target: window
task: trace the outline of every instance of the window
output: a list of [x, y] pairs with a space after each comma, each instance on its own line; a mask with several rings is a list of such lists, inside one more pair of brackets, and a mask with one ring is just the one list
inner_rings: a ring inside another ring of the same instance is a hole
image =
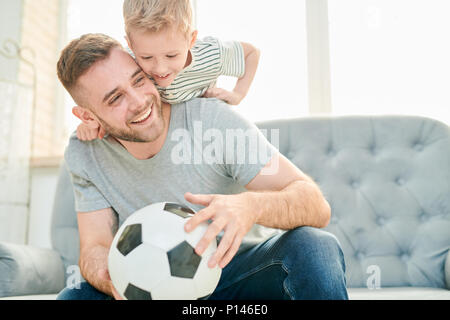
[[[306, 15], [319, 24], [318, 30], [329, 30], [329, 51], [316, 47], [310, 56], [321, 60], [323, 64], [310, 62], [310, 72], [319, 83], [331, 83], [331, 89], [324, 85], [325, 91], [310, 96], [311, 100], [330, 95], [333, 115], [358, 114], [408, 114], [432, 117], [450, 124], [450, 97], [447, 78], [450, 73], [450, 43], [447, 39], [450, 21], [447, 17], [450, 7], [449, 0], [319, 0], [301, 0], [297, 1], [287, 0], [272, 1], [264, 0], [193, 0], [196, 24], [200, 37], [215, 36], [223, 40], [237, 40], [252, 43], [261, 50], [261, 61], [254, 81], [247, 96], [236, 109], [251, 121], [305, 116], [309, 114], [308, 88], [307, 31], [312, 39], [321, 38], [327, 44], [326, 35], [306, 26]], [[69, 0], [68, 39], [90, 32], [102, 32], [110, 35], [125, 44], [122, 11], [122, 1], [98, 0]], [[224, 77], [219, 79], [218, 86], [231, 90], [237, 79]], [[74, 131], [78, 122], [70, 112], [66, 113], [69, 130]], [[330, 61], [331, 77], [318, 71], [316, 66], [324, 66]], [[315, 9], [309, 12], [305, 8], [306, 4]], [[327, 26], [326, 10], [327, 5], [329, 21]], [[317, 21], [316, 13], [322, 18]], [[73, 104], [68, 98], [69, 107]]]
[[[251, 43], [261, 50], [261, 57], [259, 67], [252, 85], [247, 96], [236, 109], [249, 119], [253, 121], [304, 116], [308, 113], [306, 40], [305, 13], [305, 0], [280, 0], [276, 1], [262, 0], [196, 0], [196, 19], [200, 37], [209, 36], [215, 36], [223, 40], [237, 40]], [[234, 87], [235, 79], [225, 77], [218, 82], [218, 87], [223, 87], [230, 90]]]
[[[253, 121], [279, 118], [298, 117], [308, 113], [307, 93], [306, 48], [305, 14], [304, 1], [280, 0], [276, 2], [265, 0], [248, 0], [244, 1], [234, 0], [198, 0], [193, 1], [199, 36], [215, 36], [223, 40], [237, 40], [249, 42], [261, 49], [262, 53], [260, 64], [254, 81], [247, 96], [237, 108], [245, 116]], [[110, 35], [121, 41], [125, 46], [122, 10], [123, 1], [95, 0], [70, 0], [68, 13], [68, 38], [72, 39], [85, 33], [100, 32]], [[234, 86], [236, 79], [224, 77], [218, 81], [218, 86], [231, 90]], [[71, 133], [75, 130], [79, 122], [69, 111], [66, 118]], [[73, 103], [69, 96], [67, 100], [68, 110]], [[98, 12], [102, 12], [100, 20]]]
[[449, 39], [450, 21], [447, 16], [450, 11], [450, 1], [444, 0], [329, 0], [331, 74], [332, 102], [333, 114], [412, 114], [434, 118], [450, 124], [450, 99], [448, 78], [450, 73], [450, 45]]

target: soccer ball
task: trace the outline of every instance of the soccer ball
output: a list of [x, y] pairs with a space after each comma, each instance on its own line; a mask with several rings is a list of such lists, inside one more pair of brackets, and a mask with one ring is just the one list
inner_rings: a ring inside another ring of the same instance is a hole
[[137, 211], [126, 219], [119, 229], [114, 238], [109, 252], [108, 261], [109, 272], [113, 285], [122, 298], [129, 300], [191, 300], [207, 297], [215, 290], [221, 275], [221, 269], [217, 266], [211, 269], [206, 265], [217, 247], [217, 243], [215, 239], [204, 252], [202, 256], [197, 255], [194, 251], [195, 246], [204, 235], [208, 226], [208, 223], [202, 223], [193, 231], [187, 234], [184, 230], [184, 226], [187, 221], [195, 212], [186, 206], [165, 202], [150, 205]]

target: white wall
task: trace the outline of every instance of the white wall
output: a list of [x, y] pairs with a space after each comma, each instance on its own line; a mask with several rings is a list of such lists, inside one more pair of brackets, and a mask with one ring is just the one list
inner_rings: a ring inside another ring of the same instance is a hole
[[[60, 87], [57, 80], [55, 68], [59, 56], [60, 36], [65, 31], [60, 28], [61, 21], [65, 16], [65, 0], [0, 0], [0, 54], [0, 82], [0, 241], [22, 244], [28, 243], [43, 247], [50, 247], [50, 218], [57, 168], [38, 168], [29, 173], [30, 145], [34, 148], [33, 158], [57, 157], [62, 155], [67, 139], [63, 137], [64, 113], [62, 99], [59, 99]], [[7, 40], [27, 50], [23, 50], [23, 59], [17, 57], [17, 48], [12, 44], [7, 45]], [[23, 60], [32, 61], [36, 69], [36, 78], [32, 67]], [[36, 108], [33, 117], [35, 121], [31, 126], [32, 108]], [[28, 178], [32, 175], [32, 187]], [[36, 88], [31, 87], [31, 83], [36, 83]], [[13, 60], [4, 56], [13, 56]]]
[[[27, 205], [28, 197], [27, 193], [28, 183], [27, 178], [28, 174], [25, 162], [29, 155], [24, 153], [28, 142], [22, 139], [23, 132], [27, 132], [26, 127], [17, 128], [15, 118], [20, 112], [19, 107], [27, 111], [31, 101], [24, 103], [23, 98], [27, 96], [29, 89], [15, 84], [18, 80], [19, 68], [20, 63], [19, 59], [10, 59], [0, 54], [0, 126], [1, 132], [0, 153], [0, 240], [17, 243], [25, 243], [26, 235]], [[18, 51], [12, 44], [6, 44], [7, 39], [16, 44], [20, 44], [22, 28], [21, 18], [23, 10], [23, 1], [4, 1], [0, 2], [0, 51], [7, 55], [15, 57]], [[21, 125], [29, 125], [28, 113], [21, 115], [25, 121], [21, 121]], [[19, 138], [18, 133], [22, 133]]]
[[26, 242], [26, 227], [29, 197], [29, 174], [30, 138], [32, 95], [32, 89], [0, 80], [0, 183], [0, 241], [4, 241], [22, 244]]
[[[10, 39], [20, 44], [21, 32], [22, 1], [8, 1], [2, 0], [0, 3], [0, 48], [3, 47], [5, 40]], [[0, 78], [13, 81], [17, 80], [19, 61], [0, 58]]]

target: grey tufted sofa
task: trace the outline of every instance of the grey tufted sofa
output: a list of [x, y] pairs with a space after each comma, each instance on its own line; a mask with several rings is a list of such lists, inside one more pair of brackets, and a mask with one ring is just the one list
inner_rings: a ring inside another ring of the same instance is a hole
[[407, 116], [380, 116], [374, 117], [349, 116], [336, 118], [322, 117], [260, 123], [259, 128], [272, 129], [280, 128], [280, 151], [319, 184], [332, 209], [332, 219], [326, 230], [334, 234], [339, 240], [344, 251], [347, 267], [347, 284], [349, 288], [361, 288], [349, 290], [349, 295], [358, 298], [439, 298], [450, 299], [450, 268], [450, 128], [445, 124], [426, 118]]
[[[262, 129], [279, 129], [279, 150], [319, 184], [332, 209], [332, 218], [327, 230], [335, 235], [341, 243], [345, 255], [347, 283], [350, 299], [450, 299], [450, 204], [450, 130], [447, 125], [427, 118], [403, 116], [350, 116], [346, 117], [316, 117], [262, 122], [257, 125]], [[53, 273], [41, 271], [37, 277], [41, 277], [40, 283], [51, 283], [46, 291], [36, 291], [28, 286], [9, 268], [9, 273], [0, 273], [0, 285], [20, 283], [23, 295], [56, 292], [65, 285], [63, 272], [78, 262], [79, 240], [71, 186], [67, 171], [63, 165], [57, 189], [52, 224], [52, 238], [54, 251], [44, 253], [48, 255], [54, 254]], [[11, 288], [9, 296], [18, 291]], [[70, 274], [65, 273], [66, 281]], [[0, 263], [2, 258], [0, 245]]]

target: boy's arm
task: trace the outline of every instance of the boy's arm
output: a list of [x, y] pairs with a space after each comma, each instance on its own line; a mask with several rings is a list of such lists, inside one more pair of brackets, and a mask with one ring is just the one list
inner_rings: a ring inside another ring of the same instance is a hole
[[255, 76], [256, 72], [259, 62], [260, 54], [260, 50], [255, 47], [249, 43], [241, 42], [244, 54], [245, 64], [245, 71], [244, 75], [240, 78], [238, 80], [235, 87], [231, 92], [221, 88], [212, 88], [208, 89], [204, 95], [205, 97], [210, 98], [214, 97], [222, 100], [232, 105], [238, 105], [246, 96]]
[[259, 62], [260, 56], [260, 50], [256, 48], [252, 45], [248, 43], [241, 42], [244, 51], [245, 63], [245, 72], [244, 76], [239, 79], [238, 80], [235, 87], [233, 91], [236, 94], [238, 102], [235, 104], [239, 104], [245, 96], [246, 96], [255, 76]]

